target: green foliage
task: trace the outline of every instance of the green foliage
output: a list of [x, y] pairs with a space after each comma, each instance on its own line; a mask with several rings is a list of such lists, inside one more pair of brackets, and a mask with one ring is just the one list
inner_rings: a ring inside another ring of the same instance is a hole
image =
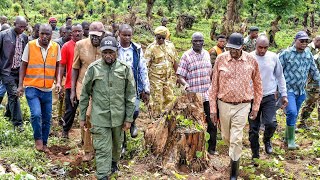
[[19, 3], [14, 3], [12, 6], [13, 9], [16, 14], [19, 14], [20, 8], [21, 10], [21, 7]]
[[298, 0], [285, 0], [287, 1], [279, 0], [262, 0], [262, 4], [267, 8], [269, 12], [277, 15], [280, 16], [288, 14], [295, 10], [295, 8], [299, 7], [299, 5], [302, 5], [302, 1]]

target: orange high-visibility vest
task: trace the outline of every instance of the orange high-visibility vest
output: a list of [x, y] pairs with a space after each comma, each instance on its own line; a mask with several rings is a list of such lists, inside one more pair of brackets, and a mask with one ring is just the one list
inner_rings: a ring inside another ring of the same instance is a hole
[[213, 50], [214, 48], [217, 54], [218, 55], [224, 52], [223, 51], [223, 50], [217, 46], [215, 46], [214, 45]]
[[29, 58], [28, 65], [26, 70], [26, 74], [24, 80], [24, 86], [29, 86], [41, 88], [52, 88], [55, 76], [57, 58], [58, 54], [58, 44], [52, 41], [52, 45], [48, 50], [47, 56], [44, 62], [40, 48], [36, 44], [37, 39], [29, 42]]

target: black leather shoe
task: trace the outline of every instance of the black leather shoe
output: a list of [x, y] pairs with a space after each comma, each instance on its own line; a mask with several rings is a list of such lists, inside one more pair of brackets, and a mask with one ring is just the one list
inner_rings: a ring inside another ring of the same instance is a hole
[[130, 129], [130, 133], [132, 138], [136, 138], [138, 134], [138, 129], [134, 121], [131, 125]]
[[267, 154], [272, 154], [273, 150], [272, 146], [271, 141], [266, 141], [265, 144], [265, 150]]
[[112, 173], [115, 173], [119, 171], [118, 167], [117, 162], [112, 161], [112, 165], [111, 170]]
[[69, 139], [68, 132], [63, 130], [62, 133], [62, 138]]

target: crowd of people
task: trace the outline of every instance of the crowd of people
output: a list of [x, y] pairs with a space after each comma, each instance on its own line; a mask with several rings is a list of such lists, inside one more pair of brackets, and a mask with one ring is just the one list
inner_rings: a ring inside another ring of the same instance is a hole
[[[174, 45], [170, 40], [170, 32], [166, 26], [168, 19], [162, 18], [161, 25], [154, 30], [154, 41], [143, 51], [140, 44], [132, 42], [133, 28], [127, 24], [112, 24], [111, 29], [107, 30], [102, 22], [85, 22], [72, 24], [72, 18], [67, 17], [64, 25], [58, 29], [56, 17], [51, 17], [46, 24], [35, 24], [29, 38], [24, 32], [28, 27], [28, 21], [22, 16], [16, 16], [12, 28], [7, 22], [7, 18], [3, 15], [0, 19], [1, 28], [0, 37], [0, 104], [6, 92], [8, 97], [5, 114], [11, 121], [16, 131], [20, 132], [24, 131], [19, 97], [25, 95], [31, 112], [30, 120], [32, 127], [36, 150], [51, 154], [47, 145], [50, 131], [53, 106], [58, 106], [62, 129], [61, 137], [68, 139], [79, 105], [80, 115], [79, 115], [84, 154], [83, 161], [96, 160], [96, 175], [98, 179], [108, 179], [112, 173], [118, 171], [118, 162], [126, 147], [126, 131], [130, 130], [131, 137], [137, 137], [138, 129], [135, 122], [139, 114], [139, 106], [141, 101], [145, 102], [149, 112], [155, 119], [162, 116], [163, 112], [174, 100], [174, 87], [178, 81], [184, 91], [199, 93], [202, 97], [209, 136], [207, 152], [211, 155], [216, 155], [217, 128], [221, 129], [221, 136], [229, 148], [231, 163], [230, 179], [237, 179], [241, 154], [244, 128], [248, 119], [249, 123], [249, 138], [254, 166], [259, 156], [259, 136], [260, 126], [264, 125], [263, 141], [266, 154], [273, 154], [271, 139], [277, 127], [276, 112], [281, 107], [286, 113], [286, 127], [284, 140], [289, 150], [300, 148], [295, 140], [295, 132], [299, 111], [305, 99], [307, 99], [302, 111], [302, 117], [299, 128], [308, 128], [305, 121], [318, 104], [320, 75], [319, 74], [319, 60], [320, 36], [316, 36], [312, 42], [306, 32], [300, 31], [295, 35], [293, 44], [279, 54], [269, 51], [269, 39], [263, 34], [259, 34], [259, 27], [251, 27], [246, 38], [240, 33], [233, 33], [228, 37], [224, 35], [217, 36], [217, 45], [207, 51], [204, 47], [204, 35], [200, 32], [195, 32], [190, 39], [192, 47], [179, 58]], [[64, 114], [61, 109], [65, 103]]]

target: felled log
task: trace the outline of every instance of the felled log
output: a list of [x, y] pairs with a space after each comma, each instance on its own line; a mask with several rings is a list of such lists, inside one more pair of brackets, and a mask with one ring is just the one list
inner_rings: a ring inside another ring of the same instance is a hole
[[187, 168], [187, 171], [192, 172], [201, 172], [207, 168], [208, 164], [205, 147], [206, 140], [205, 139], [206, 125], [202, 99], [199, 94], [191, 93], [187, 93], [178, 98], [173, 104], [172, 108], [166, 112], [164, 117], [160, 118], [148, 126], [148, 127], [145, 133], [145, 141], [147, 146], [153, 154], [157, 156], [163, 167], [170, 168], [174, 165], [178, 170], [182, 167]]

